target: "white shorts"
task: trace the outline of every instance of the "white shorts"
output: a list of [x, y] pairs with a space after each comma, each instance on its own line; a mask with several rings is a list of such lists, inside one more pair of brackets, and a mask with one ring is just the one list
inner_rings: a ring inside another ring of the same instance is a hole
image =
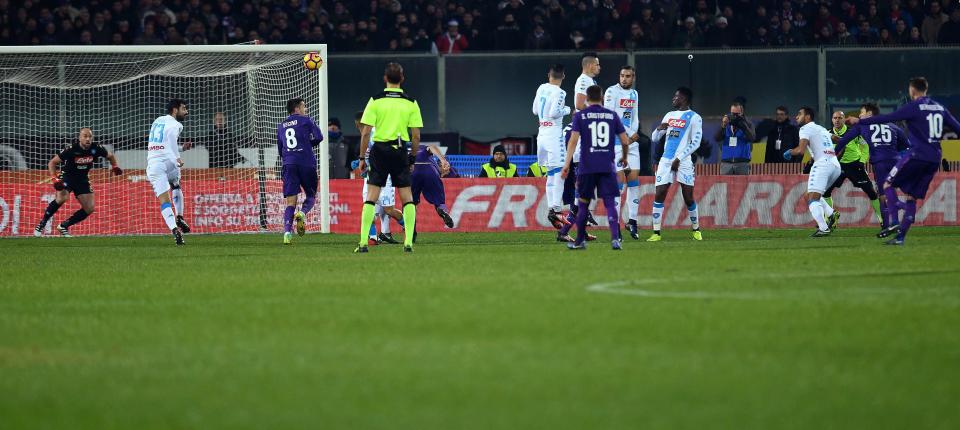
[[[639, 143], [635, 142], [629, 145], [628, 153], [627, 155], [628, 167], [633, 171], [640, 171]], [[615, 146], [615, 162], [619, 163], [622, 156], [622, 145], [619, 144], [619, 139], [617, 139], [617, 143]], [[624, 168], [618, 164], [617, 169], [618, 172], [624, 170]]]
[[828, 157], [814, 162], [812, 166], [808, 177], [807, 192], [814, 192], [823, 194], [829, 186], [835, 182], [841, 173], [841, 167], [836, 157]]
[[686, 185], [693, 186], [695, 181], [694, 167], [692, 161], [688, 158], [681, 161], [677, 172], [670, 171], [673, 160], [669, 160], [661, 158], [657, 168], [656, 175], [655, 186], [679, 182]]
[[541, 167], [546, 169], [559, 168], [564, 165], [566, 153], [566, 147], [563, 141], [563, 134], [548, 133], [550, 134], [538, 134], [537, 139], [537, 162]]
[[180, 177], [180, 170], [175, 161], [161, 160], [155, 161], [148, 161], [146, 172], [147, 177], [151, 184], [155, 195], [158, 196], [170, 190], [172, 185], [179, 185]]
[[[379, 199], [376, 203], [382, 207], [393, 207], [395, 204], [395, 190], [392, 184], [391, 178], [388, 176], [385, 186], [381, 187]], [[368, 186], [366, 179], [364, 179], [362, 195], [365, 202], [367, 200]]]

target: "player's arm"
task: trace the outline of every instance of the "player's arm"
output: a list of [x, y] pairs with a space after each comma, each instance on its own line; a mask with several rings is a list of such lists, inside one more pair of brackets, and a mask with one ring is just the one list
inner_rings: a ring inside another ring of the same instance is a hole
[[376, 112], [370, 107], [373, 102], [373, 98], [370, 98], [364, 110], [360, 120], [361, 128], [361, 132], [360, 145], [358, 157], [359, 161], [359, 169], [362, 171], [366, 170], [366, 160], [364, 158], [370, 143], [372, 128], [376, 122], [377, 116]]
[[312, 147], [318, 146], [324, 139], [322, 132], [316, 124], [311, 120], [309, 124], [311, 136], [310, 143]]
[[574, 152], [576, 148], [577, 142], [579, 141], [580, 135], [579, 131], [571, 131], [569, 140], [567, 144], [568, 146], [564, 164], [564, 166], [561, 171], [561, 178], [566, 178], [569, 172]]
[[48, 172], [50, 176], [50, 181], [55, 189], [59, 191], [64, 189], [63, 181], [59, 177], [58, 167], [62, 160], [61, 153], [53, 156], [48, 163]]
[[835, 151], [838, 155], [844, 150], [848, 143], [859, 137], [862, 130], [862, 126], [858, 124], [853, 126], [842, 136], [837, 136], [831, 133], [831, 138], [835, 145]]
[[689, 156], [700, 147], [702, 139], [702, 118], [698, 115], [696, 115], [691, 118], [690, 130], [688, 130], [689, 136], [687, 143], [677, 155], [675, 160], [675, 164], [678, 164], [680, 160], [684, 159]]
[[408, 126], [411, 132], [411, 152], [410, 154], [411, 160], [410, 164], [413, 165], [412, 158], [418, 153], [421, 137], [421, 128], [424, 126], [420, 110], [418, 103], [415, 101], [413, 102], [414, 108], [408, 121]]
[[106, 157], [109, 162], [110, 162], [111, 166], [111, 170], [113, 174], [118, 176], [123, 174], [122, 169], [118, 166], [118, 161], [114, 153], [108, 151]]
[[545, 113], [545, 118], [562, 118], [570, 113], [570, 108], [564, 105], [565, 94], [561, 91], [555, 93], [552, 99], [547, 101], [547, 110]]
[[438, 158], [439, 161], [442, 168], [449, 168], [449, 163], [446, 159], [441, 150], [435, 145], [427, 145], [428, 151]]
[[901, 152], [909, 149], [910, 145], [908, 138], [905, 132], [899, 127], [895, 125], [891, 124], [891, 128], [894, 130], [896, 146], [897, 151]]
[[421, 131], [420, 127], [410, 128], [411, 140], [411, 152], [410, 154], [411, 160], [419, 150], [420, 140], [421, 142]]
[[859, 123], [865, 126], [868, 125], [900, 121], [908, 119], [914, 111], [913, 107], [909, 104], [889, 114], [877, 115], [862, 119], [855, 117], [850, 117], [846, 119], [847, 124], [854, 125]]
[[[789, 160], [792, 156], [797, 156], [803, 153], [806, 149], [809, 144], [809, 138], [801, 136], [798, 144], [795, 148], [788, 150], [784, 153], [785, 159]], [[789, 154], [789, 156], [786, 155]]]
[[171, 144], [167, 145], [167, 151], [171, 158], [176, 160], [178, 167], [182, 167], [184, 164], [180, 156], [178, 149], [178, 142], [180, 134], [182, 131], [182, 126], [178, 127], [166, 127], [167, 141]]
[[660, 140], [666, 132], [666, 131], [669, 126], [667, 122], [667, 115], [662, 120], [660, 124], [652, 131], [651, 136], [651, 141], [656, 142]]
[[639, 130], [640, 126], [639, 107], [636, 102], [632, 110], [632, 115], [633, 120], [631, 123], [631, 127], [627, 130], [627, 134], [630, 136], [631, 142], [639, 142], [640, 138]]
[[625, 131], [619, 134], [620, 139], [622, 148], [622, 153], [621, 160], [618, 160], [624, 168], [625, 170], [629, 170], [629, 164], [627, 159], [629, 151], [629, 146], [632, 140]]
[[575, 107], [577, 111], [583, 110], [587, 107], [586, 100], [587, 97], [585, 93], [576, 93], [575, 96]]
[[615, 105], [615, 96], [613, 91], [614, 87], [612, 86], [606, 90], [604, 94], [604, 98], [603, 107], [610, 110], [616, 112]]
[[960, 123], [948, 110], [944, 109], [943, 114], [944, 120], [944, 124], [954, 131], [955, 133], [960, 134]]

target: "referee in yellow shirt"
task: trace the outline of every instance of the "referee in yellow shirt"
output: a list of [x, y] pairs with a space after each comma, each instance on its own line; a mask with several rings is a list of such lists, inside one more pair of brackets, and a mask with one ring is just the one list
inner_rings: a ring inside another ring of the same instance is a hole
[[[363, 171], [367, 168], [363, 157], [369, 145], [373, 145], [370, 151], [370, 163], [367, 181], [368, 185], [367, 201], [364, 202], [361, 219], [359, 245], [354, 252], [367, 253], [367, 235], [375, 216], [375, 203], [379, 198], [381, 187], [385, 186], [388, 177], [392, 179], [392, 184], [399, 192], [403, 207], [403, 215], [405, 235], [404, 252], [413, 252], [413, 237], [416, 221], [416, 207], [412, 202], [410, 165], [413, 154], [417, 153], [420, 141], [420, 130], [423, 126], [420, 109], [415, 99], [404, 92], [399, 86], [404, 80], [403, 68], [399, 63], [391, 62], [385, 67], [384, 78], [386, 85], [384, 91], [369, 100], [360, 121], [362, 127], [361, 136], [359, 169]], [[408, 154], [406, 147], [407, 142], [411, 142], [411, 148]], [[371, 144], [371, 129], [375, 130]]]

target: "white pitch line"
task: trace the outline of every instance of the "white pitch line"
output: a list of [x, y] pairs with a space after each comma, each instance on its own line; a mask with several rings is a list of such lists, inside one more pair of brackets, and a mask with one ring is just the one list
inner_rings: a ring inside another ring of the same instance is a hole
[[[669, 291], [618, 287], [653, 285], [672, 283], [699, 282], [707, 282], [717, 278], [711, 277], [688, 277], [684, 278], [651, 278], [635, 280], [622, 280], [588, 285], [585, 290], [596, 293], [613, 294], [649, 298], [696, 299], [764, 300], [809, 298], [811, 294], [824, 294], [824, 298], [839, 298], [843, 295], [892, 295], [918, 292], [916, 288], [921, 288], [928, 292], [937, 291], [954, 291], [958, 289], [941, 286], [916, 286], [902, 289], [886, 287], [868, 288], [831, 288], [781, 290], [727, 291], [705, 291], [701, 290], [685, 291]], [[749, 280], [775, 280], [803, 278], [823, 278], [866, 275], [875, 276], [911, 274], [907, 272], [856, 272], [858, 273], [808, 274], [777, 274], [738, 276], [734, 279]], [[914, 274], [929, 274], [929, 271], [919, 271]]]

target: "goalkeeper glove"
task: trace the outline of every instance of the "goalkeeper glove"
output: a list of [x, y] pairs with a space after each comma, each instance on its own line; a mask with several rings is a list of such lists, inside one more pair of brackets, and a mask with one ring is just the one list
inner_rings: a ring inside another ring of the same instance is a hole
[[65, 189], [65, 185], [62, 179], [58, 177], [52, 177], [52, 186], [56, 189], [54, 190], [60, 191]]
[[111, 170], [112, 172], [115, 176], [119, 176], [123, 174], [123, 171], [119, 166], [115, 165], [114, 164]]

